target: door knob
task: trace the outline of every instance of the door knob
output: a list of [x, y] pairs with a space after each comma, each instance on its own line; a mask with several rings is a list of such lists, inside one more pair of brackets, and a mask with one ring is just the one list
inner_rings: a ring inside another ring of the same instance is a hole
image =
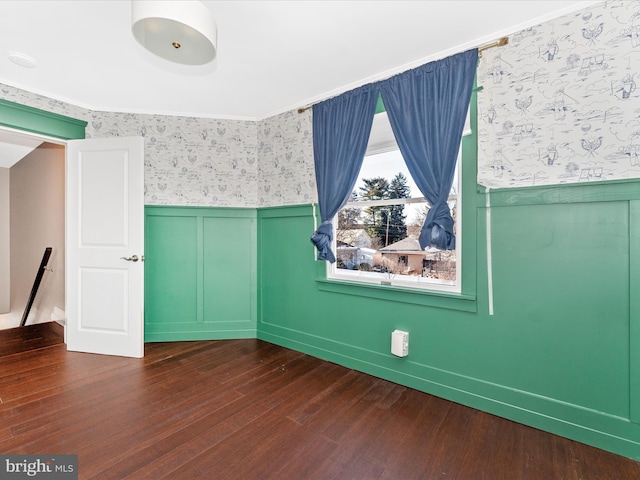
[[133, 255], [130, 257], [119, 257], [122, 259], [128, 261], [137, 262], [139, 258], [138, 257], [137, 255]]

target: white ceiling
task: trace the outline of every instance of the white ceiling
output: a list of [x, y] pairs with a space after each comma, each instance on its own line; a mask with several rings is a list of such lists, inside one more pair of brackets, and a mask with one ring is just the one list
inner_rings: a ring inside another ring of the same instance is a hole
[[40, 145], [42, 141], [27, 135], [3, 130], [0, 130], [0, 168], [9, 168], [19, 161]]
[[[131, 4], [129, 0], [56, 1], [2, 0], [0, 4], [0, 82], [95, 110], [140, 113], [153, 113], [256, 120], [324, 99], [354, 87], [484, 43], [596, 2], [570, 1], [462, 1], [203, 1], [216, 16], [218, 28], [218, 55], [212, 63], [204, 66], [189, 66], [174, 64], [154, 56], [139, 45], [131, 34]], [[35, 68], [20, 67], [8, 60], [9, 51], [32, 56], [38, 64]]]

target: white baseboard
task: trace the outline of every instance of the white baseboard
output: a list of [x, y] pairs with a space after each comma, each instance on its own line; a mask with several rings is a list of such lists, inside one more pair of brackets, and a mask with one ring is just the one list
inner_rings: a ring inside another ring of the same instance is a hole
[[53, 312], [51, 315], [51, 321], [54, 321], [63, 326], [66, 324], [66, 315], [65, 311], [57, 307], [54, 307]]

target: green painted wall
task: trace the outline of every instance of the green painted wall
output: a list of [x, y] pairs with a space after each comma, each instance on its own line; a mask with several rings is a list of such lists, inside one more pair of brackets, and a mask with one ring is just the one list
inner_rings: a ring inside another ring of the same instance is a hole
[[[630, 278], [637, 278], [638, 236], [638, 200], [640, 183], [612, 185], [602, 200], [589, 200], [591, 186], [557, 188], [552, 201], [545, 200], [548, 190], [539, 190], [536, 204], [517, 196], [492, 208], [492, 235], [494, 315], [489, 315], [485, 228], [486, 208], [479, 206], [467, 214], [477, 216], [477, 300], [468, 300], [476, 309], [463, 309], [454, 301], [436, 306], [420, 304], [409, 295], [386, 287], [347, 286], [323, 281], [323, 265], [315, 261], [309, 238], [313, 225], [310, 206], [259, 210], [259, 307], [258, 337], [561, 435], [640, 460], [640, 425], [636, 424], [639, 404], [637, 352], [637, 316], [631, 317], [634, 300], [630, 298]], [[390, 333], [397, 328], [410, 332], [410, 355], [403, 360], [390, 354]]]
[[63, 139], [81, 139], [85, 138], [85, 129], [87, 122], [20, 104], [0, 99], [0, 126], [2, 126]]
[[206, 339], [251, 338], [256, 337], [256, 264], [256, 211], [252, 209], [186, 207], [166, 207], [146, 206], [145, 211], [145, 341], [199, 340]]
[[[640, 284], [640, 180], [492, 191], [490, 197], [492, 265], [487, 264], [487, 194], [475, 184], [475, 138], [470, 138], [463, 145], [463, 282], [461, 295], [433, 294], [385, 286], [357, 285], [326, 280], [325, 263], [317, 261], [309, 238], [314, 228], [311, 205], [254, 209], [146, 207], [145, 311], [146, 341], [257, 337], [532, 426], [640, 460], [640, 296], [634, 294]], [[390, 335], [395, 328], [410, 332], [409, 356], [401, 359], [390, 354]], [[489, 271], [493, 276], [493, 315], [489, 311]]]
[[[625, 181], [494, 191], [490, 195], [491, 270], [487, 265], [487, 195], [476, 183], [475, 138], [463, 144], [463, 295], [432, 295], [383, 286], [368, 286], [326, 281], [324, 262], [315, 261], [310, 236], [314, 227], [311, 205], [259, 209], [258, 214], [258, 338], [301, 351], [405, 385], [633, 458], [640, 460], [640, 303], [635, 292], [640, 284], [640, 181]], [[410, 333], [409, 356], [401, 359], [390, 354], [390, 335], [397, 328]], [[493, 278], [493, 316], [489, 312], [489, 271]]]

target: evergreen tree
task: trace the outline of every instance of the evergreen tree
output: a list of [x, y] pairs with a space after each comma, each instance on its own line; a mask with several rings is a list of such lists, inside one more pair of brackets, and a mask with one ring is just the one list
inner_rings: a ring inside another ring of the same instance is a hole
[[[404, 212], [404, 205], [393, 205], [391, 206], [384, 206], [370, 207], [365, 210], [366, 217], [367, 231], [370, 236], [378, 240], [378, 244], [383, 247], [407, 237], [406, 216]], [[364, 200], [372, 200], [410, 198], [410, 189], [407, 183], [407, 179], [402, 173], [398, 173], [390, 182], [381, 176], [369, 179], [363, 179], [364, 186], [360, 188], [360, 198]]]
[[[364, 210], [366, 217], [366, 228], [367, 232], [372, 239], [378, 239], [383, 247], [384, 245], [387, 219], [385, 211], [386, 207], [369, 207]], [[364, 186], [360, 188], [360, 198], [363, 200], [379, 200], [389, 198], [389, 184], [388, 180], [382, 177], [375, 177], [370, 179], [363, 179]]]
[[[407, 237], [406, 216], [404, 212], [404, 205], [389, 206], [387, 211], [389, 215], [389, 227], [385, 234], [385, 246], [394, 243]], [[389, 198], [393, 199], [400, 198], [410, 198], [410, 189], [407, 183], [407, 179], [402, 173], [398, 173], [391, 181], [389, 187]]]

